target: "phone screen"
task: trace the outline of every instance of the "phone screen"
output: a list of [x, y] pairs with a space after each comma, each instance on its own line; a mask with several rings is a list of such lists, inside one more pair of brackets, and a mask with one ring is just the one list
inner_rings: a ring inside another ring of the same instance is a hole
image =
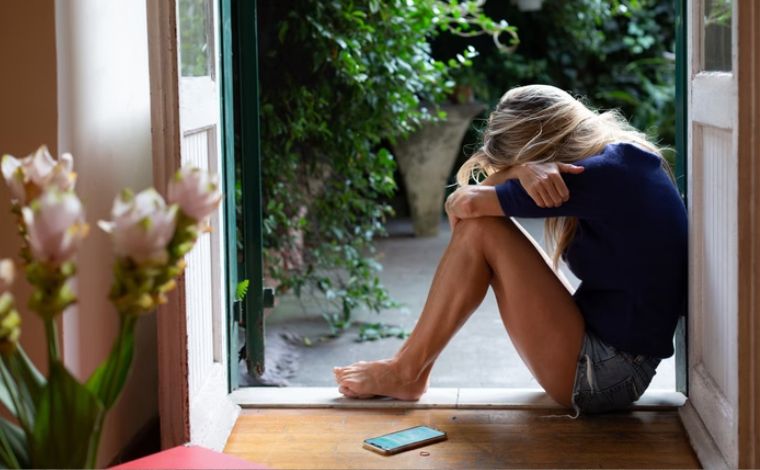
[[425, 426], [419, 426], [392, 433], [374, 438], [367, 439], [365, 442], [373, 446], [383, 450], [390, 451], [416, 443], [445, 436], [444, 432]]

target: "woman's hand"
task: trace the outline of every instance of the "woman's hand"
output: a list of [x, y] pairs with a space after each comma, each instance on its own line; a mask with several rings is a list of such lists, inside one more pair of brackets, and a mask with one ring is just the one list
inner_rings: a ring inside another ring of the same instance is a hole
[[569, 191], [560, 173], [580, 174], [584, 171], [583, 167], [570, 164], [549, 162], [551, 163], [527, 163], [514, 168], [514, 175], [528, 194], [538, 206], [543, 208], [558, 207], [569, 199]]
[[504, 216], [494, 187], [482, 185], [467, 185], [459, 188], [448, 197], [445, 204], [445, 208], [452, 231], [458, 222], [463, 219], [488, 216]]
[[450, 226], [452, 233], [458, 222], [469, 215], [469, 210], [464, 207], [469, 204], [469, 195], [466, 194], [471, 186], [464, 186], [459, 188], [448, 196], [445, 202], [445, 209]]

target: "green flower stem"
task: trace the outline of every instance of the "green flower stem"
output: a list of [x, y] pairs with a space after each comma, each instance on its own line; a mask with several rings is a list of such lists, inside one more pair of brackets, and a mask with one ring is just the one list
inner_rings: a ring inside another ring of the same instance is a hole
[[[139, 316], [135, 315], [121, 315], [120, 329], [111, 353], [107, 359], [101, 387], [98, 394], [101, 401], [105, 398], [107, 402], [103, 403], [106, 412], [113, 404], [123, 389], [127, 375], [121, 373], [124, 369], [129, 370], [133, 356], [133, 352], [123, 358], [118, 352], [131, 346], [127, 343], [134, 340], [134, 332]], [[95, 468], [104, 421], [106, 413], [104, 413], [99, 417], [94, 431], [90, 438], [89, 449], [85, 468]]]
[[102, 413], [100, 418], [98, 419], [95, 431], [90, 437], [90, 440], [88, 452], [84, 468], [92, 469], [97, 468], [97, 460], [98, 450], [102, 432], [103, 425], [106, 413]]
[[48, 356], [49, 364], [60, 361], [60, 356], [58, 343], [57, 330], [54, 317], [50, 316], [44, 316], [43, 319], [46, 334], [48, 350]]
[[[133, 354], [126, 358], [126, 362], [117, 361], [106, 375], [104, 379], [104, 384], [103, 388], [104, 392], [103, 396], [113, 397], [114, 402], [124, 385], [124, 381], [120, 380], [120, 376], [119, 372], [124, 368], [129, 369], [132, 360]], [[133, 341], [134, 336], [134, 332], [139, 316], [133, 315], [121, 316], [120, 329], [116, 342], [113, 347], [113, 351], [119, 351], [123, 349], [128, 341]], [[107, 409], [111, 403], [105, 403]]]

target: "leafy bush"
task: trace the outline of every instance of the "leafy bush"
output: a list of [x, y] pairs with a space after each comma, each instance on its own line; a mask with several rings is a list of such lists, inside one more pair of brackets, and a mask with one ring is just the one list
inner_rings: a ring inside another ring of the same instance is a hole
[[[645, 131], [665, 145], [672, 146], [675, 140], [674, 74], [675, 22], [674, 2], [670, 0], [547, 0], [540, 11], [528, 13], [519, 11], [508, 2], [489, 1], [485, 10], [493, 17], [509, 17], [520, 32], [520, 43], [517, 49], [507, 57], [500, 55], [485, 40], [464, 41], [457, 38], [442, 37], [434, 43], [434, 54], [445, 58], [464, 46], [475, 45], [481, 54], [474, 67], [454, 74], [456, 80], [472, 82], [477, 98], [492, 105], [511, 87], [533, 83], [552, 84], [584, 98], [589, 104], [602, 109], [619, 108], [633, 125]], [[477, 135], [470, 135], [470, 141], [477, 141]]]
[[433, 58], [428, 40], [444, 29], [460, 34], [508, 32], [507, 39], [513, 38], [514, 30], [507, 25], [495, 23], [481, 13], [481, 2], [374, 0], [315, 1], [309, 0], [261, 2], [260, 30], [262, 153], [265, 263], [268, 275], [278, 282], [280, 292], [291, 290], [299, 296], [307, 289], [314, 289], [332, 305], [322, 313], [337, 331], [349, 324], [352, 311], [362, 305], [376, 312], [394, 305], [376, 276], [380, 266], [372, 257], [372, 240], [384, 231], [383, 222], [392, 210], [381, 198], [392, 194], [396, 187], [393, 175], [396, 164], [387, 144], [415, 129], [421, 122], [441, 117], [429, 103], [442, 102], [454, 86], [449, 71], [468, 66], [475, 51], [464, 46], [447, 63]]

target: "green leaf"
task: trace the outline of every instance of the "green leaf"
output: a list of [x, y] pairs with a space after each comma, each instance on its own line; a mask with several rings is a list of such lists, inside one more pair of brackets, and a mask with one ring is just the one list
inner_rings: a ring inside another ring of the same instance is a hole
[[97, 368], [86, 382], [86, 386], [99, 400], [105, 409], [110, 409], [118, 397], [125, 383], [129, 373], [134, 353], [134, 330], [137, 318], [133, 316], [122, 317], [119, 335], [109, 355]]
[[5, 468], [28, 468], [30, 465], [26, 437], [23, 431], [19, 427], [3, 418], [0, 418], [0, 461]]
[[235, 300], [238, 301], [242, 301], [245, 297], [247, 293], [249, 286], [249, 279], [245, 279], [237, 283], [236, 287]]
[[[4, 363], [0, 362], [0, 376], [3, 378], [0, 381], [0, 402], [15, 416], [17, 416], [17, 411], [13, 397], [18, 394], [18, 388], [12, 378], [7, 368]], [[8, 387], [12, 387], [12, 389]]]
[[400, 326], [377, 322], [379, 323], [364, 323], [360, 325], [359, 331], [359, 335], [356, 341], [358, 342], [371, 341], [392, 337], [404, 339], [410, 334]]
[[92, 455], [96, 446], [92, 445], [93, 437], [99, 435], [104, 408], [95, 395], [71, 375], [60, 361], [53, 361], [50, 365], [50, 374], [49, 381], [43, 390], [37, 409], [37, 415], [30, 450], [31, 465], [35, 468], [82, 468], [88, 466], [92, 460]]
[[[3, 378], [0, 382], [0, 400], [14, 416], [18, 418], [22, 426], [27, 430], [31, 430], [33, 425], [36, 411], [36, 404], [39, 400], [43, 388], [45, 384], [45, 379], [25, 353], [22, 347], [18, 345], [14, 352], [9, 356], [4, 356], [0, 362], [0, 374]], [[17, 403], [21, 410], [17, 409]]]

